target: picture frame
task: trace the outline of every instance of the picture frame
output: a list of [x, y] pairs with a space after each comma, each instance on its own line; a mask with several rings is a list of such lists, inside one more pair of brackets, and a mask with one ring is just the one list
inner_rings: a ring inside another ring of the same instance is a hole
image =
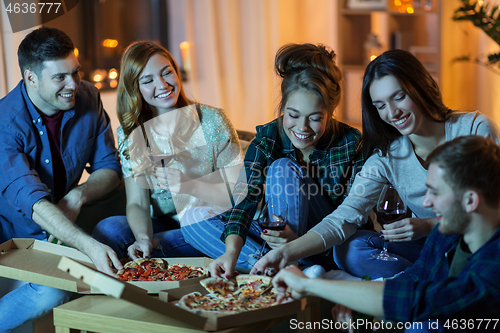
[[387, 8], [387, 0], [347, 0], [346, 7], [347, 9], [358, 10], [386, 10]]

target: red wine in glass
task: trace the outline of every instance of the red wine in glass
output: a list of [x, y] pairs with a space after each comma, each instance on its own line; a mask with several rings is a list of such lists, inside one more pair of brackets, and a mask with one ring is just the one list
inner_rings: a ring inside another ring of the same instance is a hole
[[402, 212], [398, 210], [391, 212], [379, 212], [378, 215], [380, 218], [382, 223], [380, 224], [388, 224], [399, 220], [405, 217], [406, 213], [407, 212]]
[[280, 221], [267, 221], [259, 222], [260, 227], [264, 230], [265, 229], [280, 231], [284, 229], [287, 223], [286, 221], [282, 220]]
[[[389, 224], [397, 221], [405, 217], [407, 210], [405, 202], [405, 188], [402, 186], [385, 185], [382, 190], [377, 205], [377, 213], [380, 218], [381, 224]], [[386, 261], [397, 261], [398, 258], [390, 254], [387, 250], [388, 242], [384, 240], [383, 248], [380, 253], [371, 255], [376, 259]]]
[[[279, 231], [284, 229], [287, 223], [288, 218], [287, 213], [288, 208], [286, 203], [284, 200], [276, 198], [271, 198], [263, 205], [261, 212], [257, 221], [262, 230], [266, 229], [271, 230]], [[249, 264], [253, 266], [263, 255], [263, 254], [267, 244], [265, 240], [260, 250], [258, 253], [247, 255], [246, 259]]]

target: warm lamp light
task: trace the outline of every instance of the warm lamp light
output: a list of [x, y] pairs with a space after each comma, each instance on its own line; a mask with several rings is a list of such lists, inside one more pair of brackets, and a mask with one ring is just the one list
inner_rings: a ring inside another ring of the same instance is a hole
[[101, 74], [95, 74], [93, 78], [94, 82], [98, 82], [102, 81], [102, 77]]
[[414, 9], [410, 6], [409, 7], [408, 6], [406, 10], [408, 14], [409, 12], [410, 14], [414, 13]]
[[190, 47], [190, 43], [186, 41], [183, 41], [180, 45], [181, 57], [182, 67], [181, 65], [182, 70], [186, 73], [189, 73], [191, 70], [191, 64]]
[[109, 84], [111, 88], [116, 88], [118, 84], [118, 81], [116, 80], [110, 80]]
[[382, 46], [378, 40], [376, 35], [375, 34], [370, 32], [367, 36], [367, 38], [364, 44], [365, 54], [365, 61], [363, 61], [367, 64], [371, 61], [375, 59], [376, 57], [382, 53]]
[[105, 39], [102, 43], [103, 46], [109, 48], [114, 48], [118, 46], [118, 41], [114, 39]]
[[74, 53], [77, 58], [79, 54], [79, 52], [78, 48], [74, 48]]
[[113, 69], [110, 69], [108, 74], [108, 78], [111, 80], [117, 79], [118, 75], [118, 73], [116, 69], [112, 68]]

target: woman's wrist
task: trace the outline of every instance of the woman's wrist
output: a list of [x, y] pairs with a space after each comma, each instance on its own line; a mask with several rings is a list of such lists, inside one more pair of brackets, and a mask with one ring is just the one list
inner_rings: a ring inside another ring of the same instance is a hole
[[277, 250], [279, 254], [282, 259], [282, 263], [283, 261], [287, 264], [291, 261], [290, 258], [290, 242], [286, 243], [282, 246], [276, 249], [276, 252]]
[[243, 247], [243, 240], [241, 236], [233, 234], [226, 237], [225, 244], [225, 253], [233, 257], [235, 256], [238, 257], [242, 247]]

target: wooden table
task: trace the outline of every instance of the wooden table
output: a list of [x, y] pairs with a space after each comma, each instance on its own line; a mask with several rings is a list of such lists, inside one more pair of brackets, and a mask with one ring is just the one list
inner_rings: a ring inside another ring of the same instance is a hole
[[[162, 315], [156, 312], [123, 300], [108, 296], [95, 295], [81, 297], [75, 300], [54, 308], [54, 325], [57, 333], [68, 333], [73, 329], [91, 332], [108, 333], [129, 333], [146, 332], [150, 333], [181, 332], [203, 332], [171, 317]], [[288, 318], [284, 317], [260, 322], [249, 325], [218, 331], [226, 333], [233, 332], [261, 332]], [[299, 321], [319, 321], [319, 302], [317, 302], [296, 315]]]

